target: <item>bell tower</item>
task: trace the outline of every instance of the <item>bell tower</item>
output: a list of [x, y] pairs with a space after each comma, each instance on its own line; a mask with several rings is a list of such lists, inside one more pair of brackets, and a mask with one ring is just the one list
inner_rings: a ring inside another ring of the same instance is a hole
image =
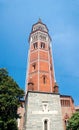
[[42, 23], [42, 22], [39, 18], [39, 21], [35, 24], [32, 27], [32, 29], [29, 38], [29, 46], [28, 62], [27, 77], [26, 88], [25, 105], [25, 109], [24, 126], [24, 130], [64, 130], [63, 125], [61, 112], [60, 95], [58, 91], [58, 86], [55, 81], [54, 67], [52, 59], [51, 42], [51, 40], [48, 29], [46, 25]]
[[29, 39], [30, 46], [29, 53], [29, 59], [28, 63], [29, 62], [27, 78], [28, 78], [27, 81], [27, 91], [32, 90], [32, 91], [47, 92], [58, 92], [58, 87], [56, 90], [55, 87], [55, 83], [54, 68], [52, 60], [51, 44], [51, 40], [48, 29], [46, 25], [42, 23], [41, 19], [39, 19], [39, 21], [35, 24], [32, 26], [32, 28]]

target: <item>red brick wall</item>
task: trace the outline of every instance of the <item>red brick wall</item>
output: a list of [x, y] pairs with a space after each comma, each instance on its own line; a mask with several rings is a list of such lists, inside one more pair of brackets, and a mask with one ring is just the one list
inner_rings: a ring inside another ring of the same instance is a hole
[[[28, 83], [31, 82], [33, 83], [33, 87], [32, 85], [33, 90], [37, 91], [46, 92], [52, 92], [51, 89], [51, 87], [54, 92], [54, 89], [53, 88], [55, 83], [53, 82], [55, 82], [54, 79], [54, 74], [53, 69], [50, 69], [52, 65], [52, 60], [51, 53], [48, 47], [48, 43], [45, 43], [45, 48], [41, 48], [41, 42], [37, 42], [37, 48], [34, 48], [33, 44], [31, 44], [30, 48], [30, 52], [29, 59], [30, 59], [29, 63], [28, 78]], [[46, 80], [45, 84], [43, 81], [43, 77], [44, 75], [46, 79], [44, 80]], [[35, 64], [35, 68], [34, 70], [33, 64]], [[27, 90], [29, 90], [30, 87], [28, 86]]]
[[66, 130], [65, 123], [72, 115], [75, 111], [75, 108], [73, 100], [70, 96], [66, 96], [62, 95], [64, 96], [60, 96], [60, 99], [62, 111], [62, 118], [64, 127]]
[[42, 51], [40, 50], [39, 54], [39, 58], [44, 60], [48, 60], [48, 53], [44, 51]]

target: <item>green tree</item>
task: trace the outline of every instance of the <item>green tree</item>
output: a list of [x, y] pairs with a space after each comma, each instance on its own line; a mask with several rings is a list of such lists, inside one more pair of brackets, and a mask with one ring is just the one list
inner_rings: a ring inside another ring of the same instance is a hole
[[0, 130], [17, 130], [17, 119], [20, 118], [19, 114], [17, 114], [17, 110], [20, 105], [20, 99], [23, 98], [24, 94], [24, 92], [13, 79], [14, 78], [10, 77], [6, 69], [2, 68], [0, 70]]
[[77, 113], [74, 113], [70, 119], [68, 121], [67, 130], [79, 130], [79, 112], [75, 112]]

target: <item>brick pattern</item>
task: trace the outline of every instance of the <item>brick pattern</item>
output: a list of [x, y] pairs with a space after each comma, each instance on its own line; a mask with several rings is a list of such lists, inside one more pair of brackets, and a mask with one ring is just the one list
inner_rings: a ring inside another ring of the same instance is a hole
[[66, 123], [67, 121], [72, 115], [75, 111], [75, 108], [73, 99], [69, 96], [62, 95], [64, 96], [60, 96], [61, 107], [62, 111], [62, 117], [64, 128], [66, 130]]
[[[39, 28], [39, 23], [37, 24], [32, 27], [32, 31], [30, 35], [30, 46], [29, 61], [28, 75], [27, 80], [27, 90], [28, 92], [29, 88], [33, 88], [32, 90], [36, 91], [45, 92], [45, 91], [48, 92], [54, 92], [55, 81], [54, 76], [54, 71], [53, 67], [54, 69], [52, 62], [52, 57], [50, 45], [51, 44], [50, 41], [51, 41], [50, 38], [48, 31], [42, 31], [44, 30], [43, 29], [45, 30], [45, 28], [47, 29], [46, 25], [43, 25], [44, 27], [42, 28], [42, 23]], [[31, 87], [28, 86], [29, 83], [30, 85], [30, 78], [31, 80]], [[46, 76], [43, 78], [41, 77]], [[45, 81], [45, 82], [43, 81], [44, 79]], [[36, 26], [38, 27], [35, 27]], [[34, 29], [35, 28], [37, 29]], [[36, 31], [33, 31], [34, 30]]]
[[40, 49], [39, 55], [39, 59], [40, 59], [48, 61], [48, 55], [47, 51], [41, 51]]
[[38, 59], [38, 51], [37, 51], [30, 53], [30, 62], [31, 62]]

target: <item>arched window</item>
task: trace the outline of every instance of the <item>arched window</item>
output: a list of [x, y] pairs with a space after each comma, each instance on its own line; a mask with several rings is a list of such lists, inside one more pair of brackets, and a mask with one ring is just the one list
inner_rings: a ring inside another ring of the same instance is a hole
[[68, 126], [68, 120], [65, 120], [65, 126]]
[[48, 120], [44, 120], [44, 130], [48, 130]]
[[35, 50], [37, 47], [38, 47], [37, 42], [33, 44]]
[[45, 43], [41, 42], [41, 48], [45, 48]]
[[46, 75], [43, 75], [43, 83], [46, 84], [46, 77], [47, 79]]
[[44, 75], [43, 80], [44, 85], [46, 82], [46, 77]]
[[35, 70], [36, 68], [36, 63], [32, 64], [32, 70]]

